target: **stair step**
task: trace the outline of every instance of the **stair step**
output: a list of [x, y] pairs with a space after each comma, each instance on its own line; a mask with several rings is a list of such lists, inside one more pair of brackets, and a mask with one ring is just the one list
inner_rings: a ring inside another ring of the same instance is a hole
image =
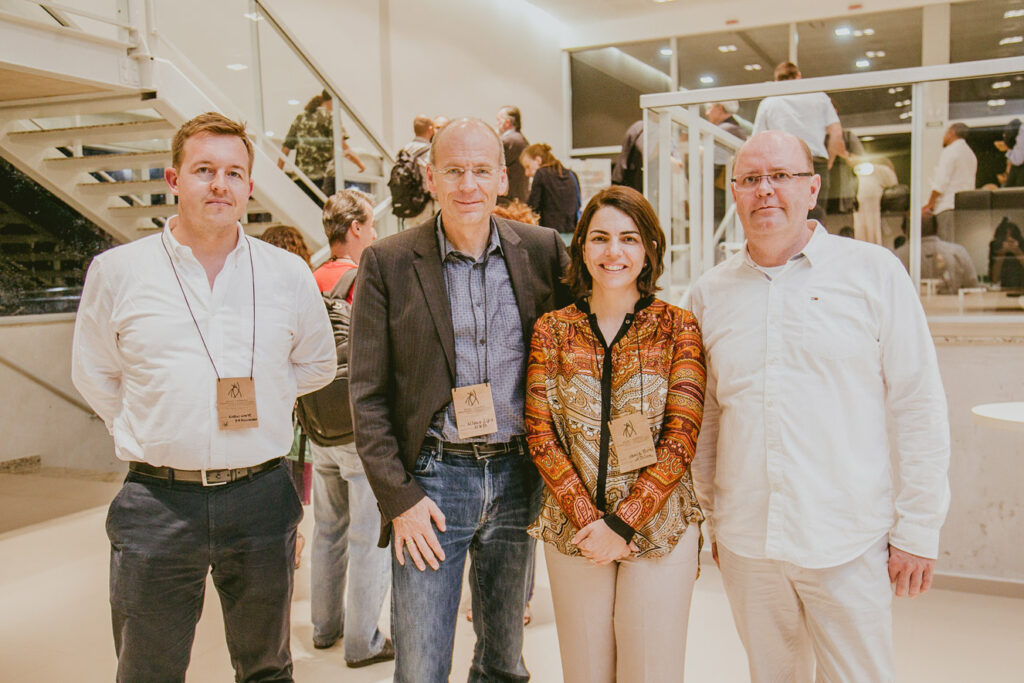
[[70, 157], [47, 159], [43, 162], [44, 166], [54, 170], [107, 171], [140, 168], [168, 167], [171, 162], [171, 151], [163, 151], [92, 155], [80, 157]]
[[170, 190], [165, 180], [161, 178], [152, 180], [107, 182], [82, 183], [77, 185], [78, 191], [89, 196], [115, 196], [139, 194], [170, 194]]
[[[176, 214], [178, 210], [177, 204], [165, 204], [163, 205], [127, 206], [113, 207], [109, 209], [112, 215], [118, 218], [142, 218], [167, 217]], [[249, 213], [260, 212], [264, 211], [263, 207], [255, 200], [250, 200], [247, 205], [246, 210]]]
[[176, 129], [168, 121], [160, 119], [145, 121], [135, 121], [44, 130], [21, 131], [10, 133], [9, 138], [14, 142], [30, 142], [54, 146], [74, 145], [80, 143], [114, 143], [156, 139], [169, 139]]
[[45, 119], [53, 117], [93, 114], [105, 114], [146, 109], [155, 106], [156, 94], [153, 90], [127, 95], [119, 95], [97, 94], [47, 97], [0, 102], [0, 118], [7, 120], [28, 119]]

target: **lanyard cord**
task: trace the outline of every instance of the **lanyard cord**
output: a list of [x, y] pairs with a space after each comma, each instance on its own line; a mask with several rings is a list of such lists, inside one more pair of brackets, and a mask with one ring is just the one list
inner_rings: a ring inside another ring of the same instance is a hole
[[[209, 350], [183, 287], [180, 277], [173, 263], [173, 259], [164, 239], [161, 234], [161, 243], [167, 255], [184, 300], [198, 334], [216, 375], [219, 381], [221, 376]], [[253, 325], [252, 336], [251, 359], [249, 378], [253, 379], [255, 348], [256, 307], [255, 302], [255, 278], [251, 244], [249, 238], [245, 236], [250, 264], [251, 273], [252, 295]]]

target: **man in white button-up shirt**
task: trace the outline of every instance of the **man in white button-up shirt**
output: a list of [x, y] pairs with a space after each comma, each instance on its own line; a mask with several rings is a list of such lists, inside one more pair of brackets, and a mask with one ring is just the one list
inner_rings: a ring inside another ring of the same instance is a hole
[[[949, 495], [947, 476], [949, 437], [946, 404], [928, 325], [910, 279], [895, 255], [875, 245], [830, 236], [820, 224], [805, 217], [820, 188], [806, 144], [788, 133], [770, 131], [754, 135], [737, 154], [732, 191], [747, 238], [746, 248], [702, 277], [693, 288], [691, 306], [701, 324], [708, 361], [708, 384], [704, 420], [693, 468], [698, 495], [709, 521], [708, 534], [749, 660], [753, 681], [811, 682], [816, 666], [820, 681], [893, 681], [891, 580], [899, 596], [928, 590]], [[895, 452], [890, 452], [887, 426], [892, 426]]]
[[934, 214], [938, 224], [938, 234], [940, 239], [949, 242], [955, 242], [955, 222], [954, 218], [955, 196], [957, 192], [976, 189], [977, 157], [965, 140], [970, 129], [964, 123], [954, 123], [948, 127], [943, 136], [943, 148], [932, 179], [932, 191], [923, 209]]
[[184, 124], [174, 137], [171, 167], [164, 173], [180, 211], [160, 233], [97, 255], [89, 269], [75, 327], [72, 374], [75, 385], [112, 432], [117, 457], [129, 463], [129, 474], [110, 508], [106, 526], [111, 543], [110, 597], [119, 680], [184, 680], [207, 574], [211, 572], [221, 600], [229, 649], [238, 680], [293, 680], [289, 641], [294, 545], [302, 508], [282, 460], [293, 440], [291, 415], [296, 396], [319, 388], [335, 378], [335, 345], [324, 304], [307, 264], [282, 249], [246, 237], [239, 223], [252, 189], [253, 150], [243, 126], [217, 114], [204, 114]]

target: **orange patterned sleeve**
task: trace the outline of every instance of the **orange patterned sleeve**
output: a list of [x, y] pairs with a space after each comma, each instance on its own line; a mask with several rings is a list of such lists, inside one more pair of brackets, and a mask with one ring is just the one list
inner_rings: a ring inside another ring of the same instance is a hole
[[548, 398], [548, 380], [556, 377], [558, 370], [558, 354], [559, 344], [553, 329], [555, 317], [549, 312], [535, 323], [528, 362], [525, 403], [525, 416], [526, 436], [532, 459], [545, 483], [554, 496], [565, 515], [577, 529], [581, 529], [601, 516], [584, 484], [558, 438], [553, 425], [551, 407]]
[[615, 513], [620, 519], [634, 529], [640, 529], [659, 511], [682, 477], [693, 458], [702, 419], [706, 376], [705, 360], [699, 326], [694, 316], [687, 311], [681, 320], [673, 321], [674, 345], [662, 430], [656, 448], [658, 461], [643, 470]]

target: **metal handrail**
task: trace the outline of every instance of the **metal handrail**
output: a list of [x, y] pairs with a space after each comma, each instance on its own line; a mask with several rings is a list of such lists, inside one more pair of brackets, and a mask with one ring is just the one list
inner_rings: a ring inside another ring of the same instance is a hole
[[259, 0], [255, 0], [255, 4], [262, 15], [286, 43], [293, 52], [320, 81], [331, 94], [333, 99], [340, 105], [356, 125], [371, 142], [383, 158], [389, 163], [394, 164], [394, 157], [377, 134], [364, 123], [364, 119], [349, 102], [333, 79], [329, 77], [316, 60], [299, 47], [298, 41], [277, 14]]
[[50, 383], [4, 357], [0, 355], [0, 364], [5, 366], [82, 411], [91, 416], [99, 418], [96, 414], [88, 405], [84, 403]]

